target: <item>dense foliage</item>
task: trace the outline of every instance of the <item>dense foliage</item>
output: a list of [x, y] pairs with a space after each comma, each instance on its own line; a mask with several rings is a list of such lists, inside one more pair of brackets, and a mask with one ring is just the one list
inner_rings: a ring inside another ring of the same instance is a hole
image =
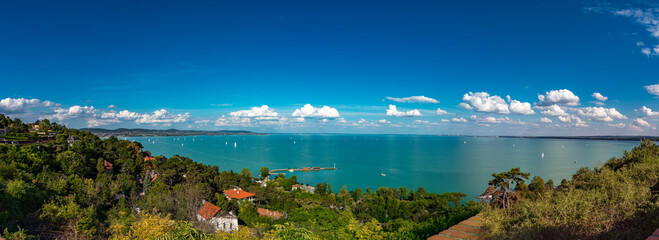
[[622, 158], [612, 158], [600, 167], [579, 169], [570, 180], [564, 180], [555, 189], [551, 180], [546, 182], [536, 175], [530, 184], [519, 183], [515, 189], [520, 197], [509, 209], [494, 205], [484, 211], [485, 221], [482, 233], [489, 239], [643, 239], [652, 233], [659, 225], [659, 147], [654, 142], [643, 141], [640, 145], [625, 153]]
[[[2, 235], [10, 239], [24, 239], [34, 235], [42, 238], [187, 239], [424, 239], [480, 211], [480, 206], [472, 202], [461, 204], [463, 193], [428, 194], [422, 187], [412, 191], [405, 188], [384, 188], [348, 191], [346, 186], [336, 193], [327, 183], [317, 184], [315, 194], [291, 189], [293, 184], [298, 184], [296, 177], [275, 176], [264, 188], [255, 183], [256, 178], [246, 169], [240, 172], [219, 171], [219, 167], [201, 164], [183, 156], [161, 157], [145, 161], [141, 143], [121, 140], [114, 137], [102, 139], [88, 132], [71, 129], [43, 120], [39, 129], [56, 132], [57, 136], [50, 141], [21, 145], [0, 145], [0, 228]], [[236, 212], [241, 225], [240, 230], [230, 233], [212, 233], [204, 223], [196, 221], [195, 214], [203, 200], [210, 201], [224, 210]], [[228, 201], [222, 194], [222, 190], [237, 187], [256, 194], [256, 204]], [[17, 119], [13, 120], [0, 115], [0, 127], [10, 126], [14, 136], [31, 134], [29, 127]], [[285, 216], [277, 220], [257, 215], [259, 207], [281, 212]], [[72, 143], [66, 140], [71, 135], [80, 139]], [[267, 169], [262, 169], [261, 175], [268, 173]]]

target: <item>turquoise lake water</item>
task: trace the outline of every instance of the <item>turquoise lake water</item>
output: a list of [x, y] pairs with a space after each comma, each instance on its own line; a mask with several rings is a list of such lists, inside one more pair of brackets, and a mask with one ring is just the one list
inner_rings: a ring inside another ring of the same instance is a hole
[[296, 175], [299, 181], [311, 185], [326, 181], [336, 193], [346, 184], [349, 190], [357, 188], [365, 189], [369, 187], [374, 190], [381, 186], [415, 188], [422, 187], [431, 192], [462, 192], [468, 194], [467, 201], [484, 192], [492, 173], [506, 171], [514, 167], [521, 167], [522, 171], [540, 176], [546, 180], [553, 179], [556, 185], [582, 167], [592, 167], [605, 161], [614, 156], [621, 156], [624, 150], [630, 150], [640, 142], [633, 141], [575, 140], [474, 137], [404, 135], [343, 135], [339, 134], [289, 135], [275, 135], [254, 136], [138, 137], [124, 138], [141, 142], [145, 149], [156, 155], [172, 156], [178, 154], [202, 163], [219, 166], [220, 170], [231, 170], [238, 171], [248, 167], [255, 176], [260, 174], [259, 169], [264, 166], [273, 169], [281, 168], [326, 167], [336, 166], [338, 170], [286, 173], [288, 175]]

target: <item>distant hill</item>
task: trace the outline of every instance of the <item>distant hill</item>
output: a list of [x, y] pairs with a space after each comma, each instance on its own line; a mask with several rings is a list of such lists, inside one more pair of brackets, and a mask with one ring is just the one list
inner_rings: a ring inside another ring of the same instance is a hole
[[214, 131], [192, 130], [185, 130], [171, 129], [163, 130], [147, 129], [133, 128], [135, 129], [120, 128], [112, 130], [111, 129], [91, 128], [83, 128], [81, 130], [90, 132], [100, 137], [106, 137], [115, 136], [119, 137], [142, 136], [185, 136], [208, 135], [262, 135], [261, 133], [257, 133], [249, 131], [234, 131], [226, 130]]
[[589, 140], [609, 140], [630, 141], [637, 141], [646, 140], [658, 141], [659, 137], [655, 136], [499, 136], [505, 138], [529, 138], [552, 139], [566, 139]]

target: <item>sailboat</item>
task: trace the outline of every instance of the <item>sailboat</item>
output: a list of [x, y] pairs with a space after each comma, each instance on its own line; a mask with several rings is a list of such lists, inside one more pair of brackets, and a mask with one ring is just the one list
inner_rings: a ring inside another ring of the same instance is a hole
[[544, 158], [544, 153], [543, 154], [542, 152], [541, 157]]
[[237, 143], [235, 141], [234, 144], [234, 148], [237, 147]]

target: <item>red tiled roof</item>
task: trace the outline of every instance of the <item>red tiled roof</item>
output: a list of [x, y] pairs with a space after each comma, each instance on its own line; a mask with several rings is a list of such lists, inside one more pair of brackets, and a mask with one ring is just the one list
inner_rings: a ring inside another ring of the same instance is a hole
[[155, 160], [155, 157], [154, 157], [146, 156], [148, 157], [144, 157], [144, 161]]
[[253, 196], [255, 196], [255, 194], [244, 191], [240, 189], [230, 189], [228, 190], [224, 190], [224, 195], [229, 198], [234, 199], [241, 199]]
[[199, 209], [197, 213], [207, 220], [211, 220], [213, 216], [219, 212], [220, 210], [220, 208], [211, 203], [207, 201], [206, 201], [203, 206]]
[[258, 208], [257, 211], [257, 213], [261, 216], [266, 216], [271, 217], [277, 219], [282, 218], [280, 217], [284, 216], [277, 211], [273, 211], [262, 208]]

